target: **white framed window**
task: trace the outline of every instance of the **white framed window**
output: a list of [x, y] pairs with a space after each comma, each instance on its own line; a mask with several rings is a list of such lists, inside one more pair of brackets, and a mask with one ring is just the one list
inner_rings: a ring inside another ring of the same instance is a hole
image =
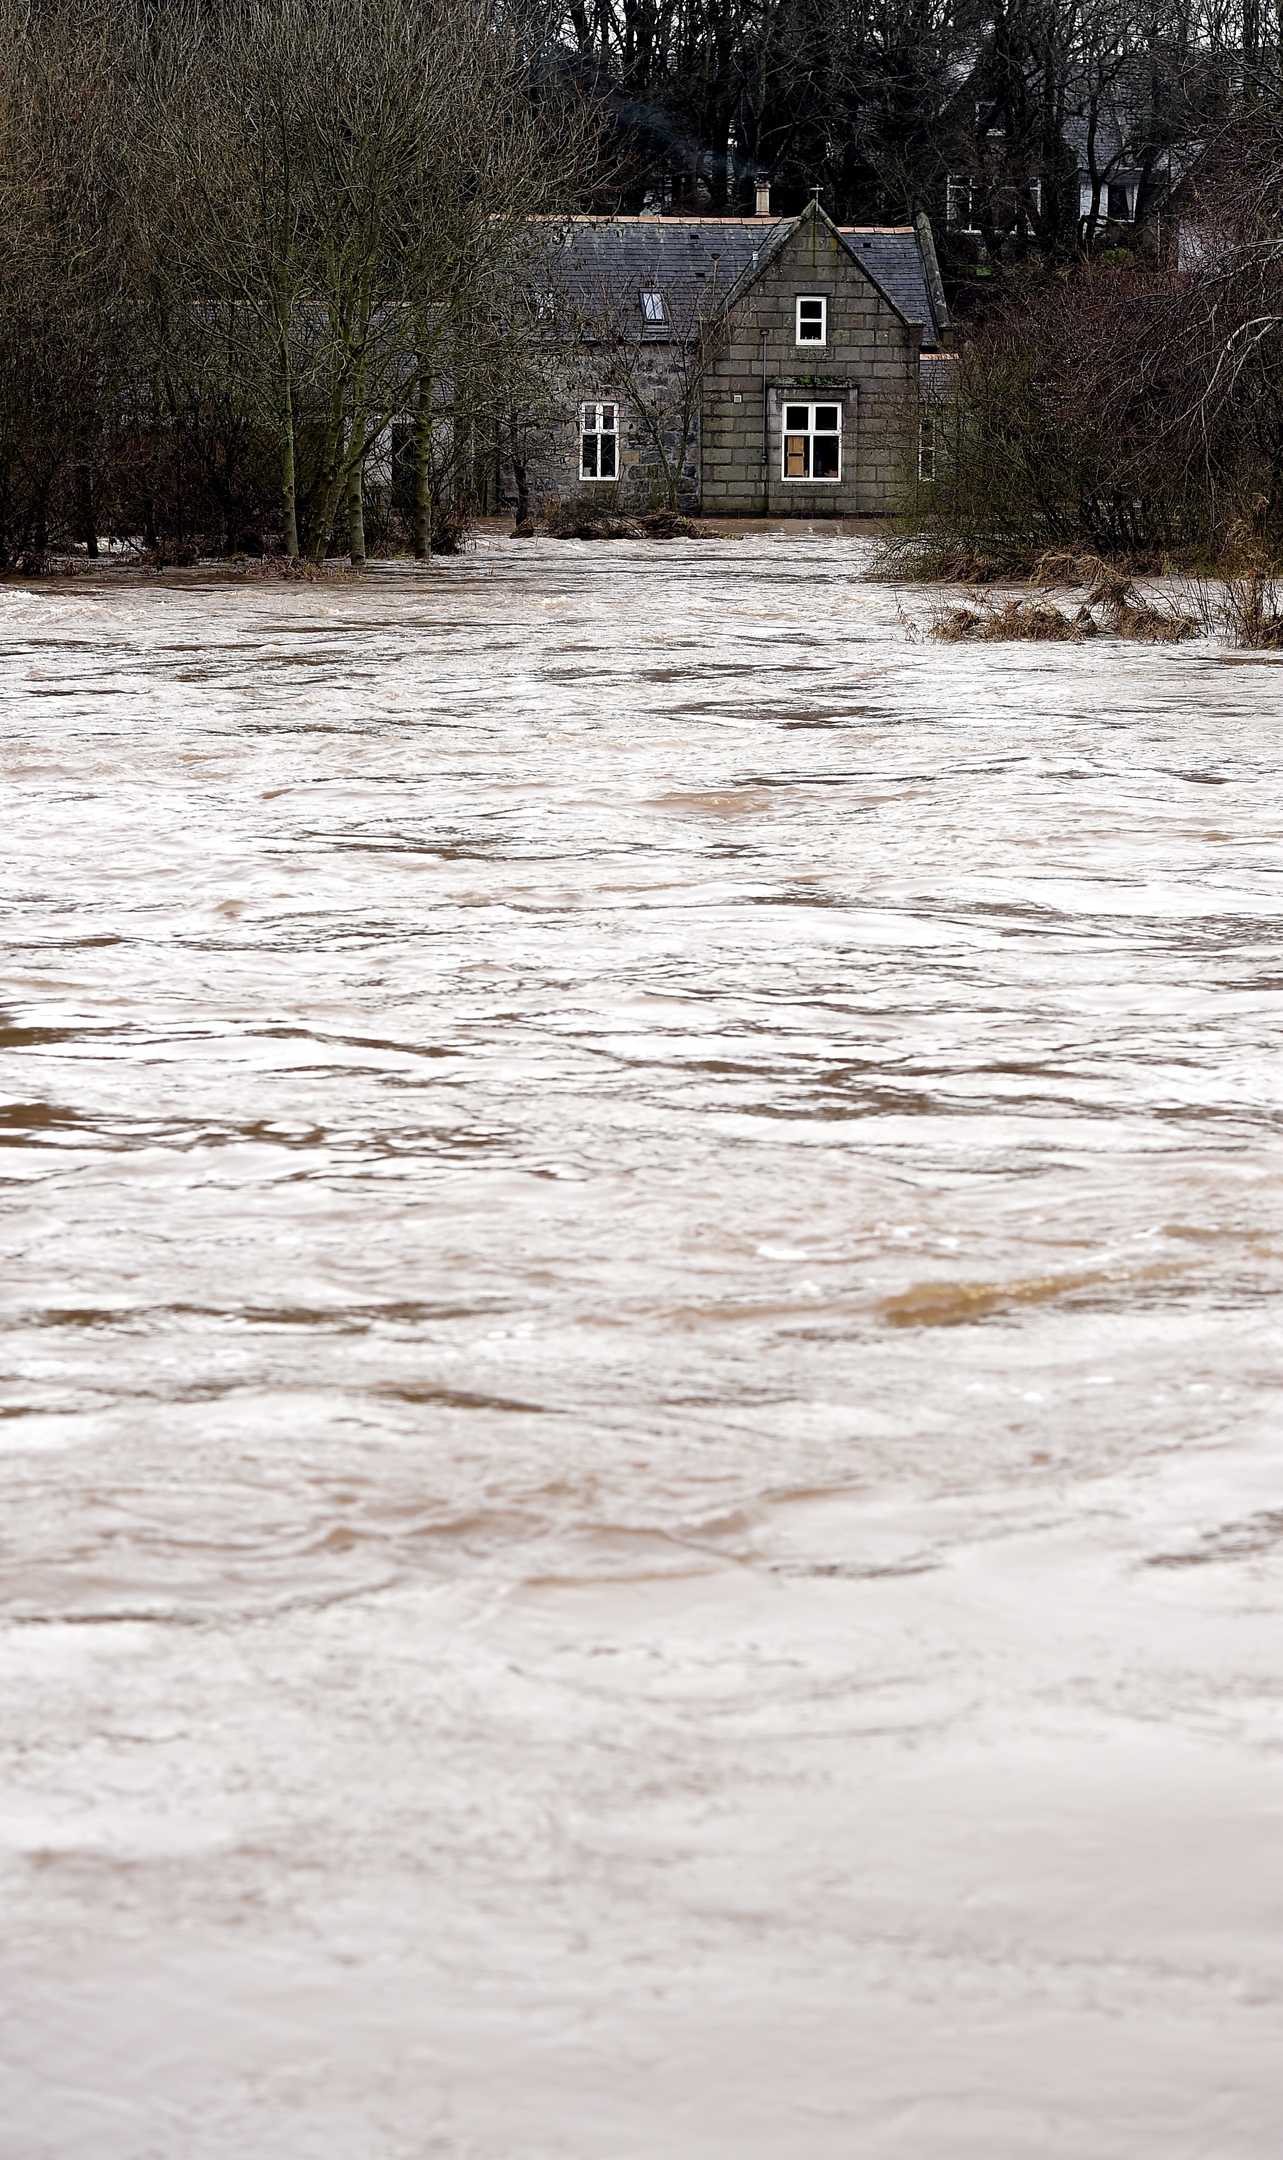
[[[979, 235], [988, 219], [997, 233], [1028, 232], [1030, 227], [1024, 192], [1013, 186], [996, 186], [989, 181], [963, 176], [950, 176], [946, 184], [946, 222], [949, 227], [968, 234]], [[1027, 197], [1033, 211], [1040, 215], [1042, 208], [1042, 179], [1033, 179], [1026, 183]]]
[[806, 295], [796, 298], [795, 340], [798, 345], [826, 346], [827, 341], [827, 300], [824, 296]]
[[1106, 216], [1110, 222], [1127, 223], [1133, 222], [1134, 197], [1132, 188], [1128, 184], [1109, 181], [1106, 190]]
[[841, 430], [842, 408], [838, 403], [808, 403], [785, 404], [782, 452], [782, 478], [787, 481], [838, 482], [841, 478]]
[[933, 483], [936, 478], [937, 440], [937, 415], [930, 407], [920, 410], [918, 430], [918, 478], [921, 483]]
[[619, 415], [618, 402], [587, 402], [580, 407], [580, 478], [591, 480], [615, 480], [619, 472], [618, 427]]
[[640, 302], [644, 324], [649, 328], [664, 327], [668, 321], [668, 313], [665, 295], [659, 291], [641, 291]]

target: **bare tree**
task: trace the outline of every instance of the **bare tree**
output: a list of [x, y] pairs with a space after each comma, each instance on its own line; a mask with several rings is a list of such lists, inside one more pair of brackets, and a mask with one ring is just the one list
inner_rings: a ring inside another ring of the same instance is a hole
[[177, 13], [158, 36], [153, 98], [179, 231], [169, 211], [153, 228], [153, 259], [189, 315], [217, 310], [239, 384], [277, 434], [285, 552], [325, 553], [342, 506], [354, 556], [364, 553], [363, 478], [370, 452], [398, 414], [416, 407], [430, 432], [439, 354], [477, 290], [536, 212], [566, 189], [577, 150], [574, 132], [531, 99], [522, 43], [498, 21], [481, 21], [465, 0], [227, 0], [215, 14]]
[[128, 369], [131, 325], [125, 296], [129, 247], [127, 166], [124, 151], [136, 114], [135, 85], [121, 59], [114, 23], [87, 0], [53, 0], [39, 11], [9, 0], [0, 10], [0, 437], [0, 544], [9, 554], [40, 553], [47, 537], [51, 501], [64, 468], [73, 470], [75, 532], [92, 556], [99, 552], [93, 457], [101, 420]]

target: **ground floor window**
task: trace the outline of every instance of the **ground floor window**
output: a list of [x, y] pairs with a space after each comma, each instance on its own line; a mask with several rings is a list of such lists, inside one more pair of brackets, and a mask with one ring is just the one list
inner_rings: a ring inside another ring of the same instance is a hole
[[1110, 221], [1127, 223], [1132, 222], [1132, 203], [1131, 190], [1126, 183], [1108, 182], [1107, 187], [1107, 216]]
[[918, 437], [918, 477], [921, 482], [934, 482], [936, 477], [936, 461], [937, 447], [936, 430], [937, 420], [934, 411], [926, 409], [920, 411]]
[[594, 402], [581, 405], [580, 462], [580, 479], [615, 479], [618, 475], [618, 404], [613, 402]]
[[784, 407], [784, 428], [782, 474], [785, 480], [809, 480], [835, 482], [841, 479], [841, 406], [837, 404], [790, 404]]

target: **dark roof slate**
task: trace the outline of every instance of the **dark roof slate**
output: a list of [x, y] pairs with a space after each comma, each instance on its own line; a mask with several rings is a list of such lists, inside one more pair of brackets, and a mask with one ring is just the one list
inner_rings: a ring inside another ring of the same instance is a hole
[[[782, 246], [799, 221], [762, 218], [688, 219], [644, 217], [581, 217], [570, 220], [553, 275], [587, 314], [600, 296], [637, 307], [639, 320], [643, 290], [665, 293], [672, 323], [679, 335], [715, 305], [715, 296], [734, 299]], [[851, 253], [906, 320], [923, 324], [923, 346], [937, 346], [948, 319], [941, 320], [942, 301], [935, 307], [919, 234], [913, 227], [896, 228], [835, 228]]]

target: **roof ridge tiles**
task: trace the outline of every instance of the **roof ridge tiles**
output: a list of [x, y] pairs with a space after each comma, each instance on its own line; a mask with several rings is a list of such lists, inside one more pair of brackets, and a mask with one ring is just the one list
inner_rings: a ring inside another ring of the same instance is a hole
[[[610, 224], [642, 225], [657, 229], [682, 226], [709, 225], [768, 227], [796, 222], [793, 216], [676, 216], [642, 213], [545, 213], [537, 214], [536, 221], [599, 225]], [[912, 234], [915, 228], [910, 224], [891, 226], [869, 225], [847, 225], [834, 228], [844, 233], [855, 232], [896, 236]]]

